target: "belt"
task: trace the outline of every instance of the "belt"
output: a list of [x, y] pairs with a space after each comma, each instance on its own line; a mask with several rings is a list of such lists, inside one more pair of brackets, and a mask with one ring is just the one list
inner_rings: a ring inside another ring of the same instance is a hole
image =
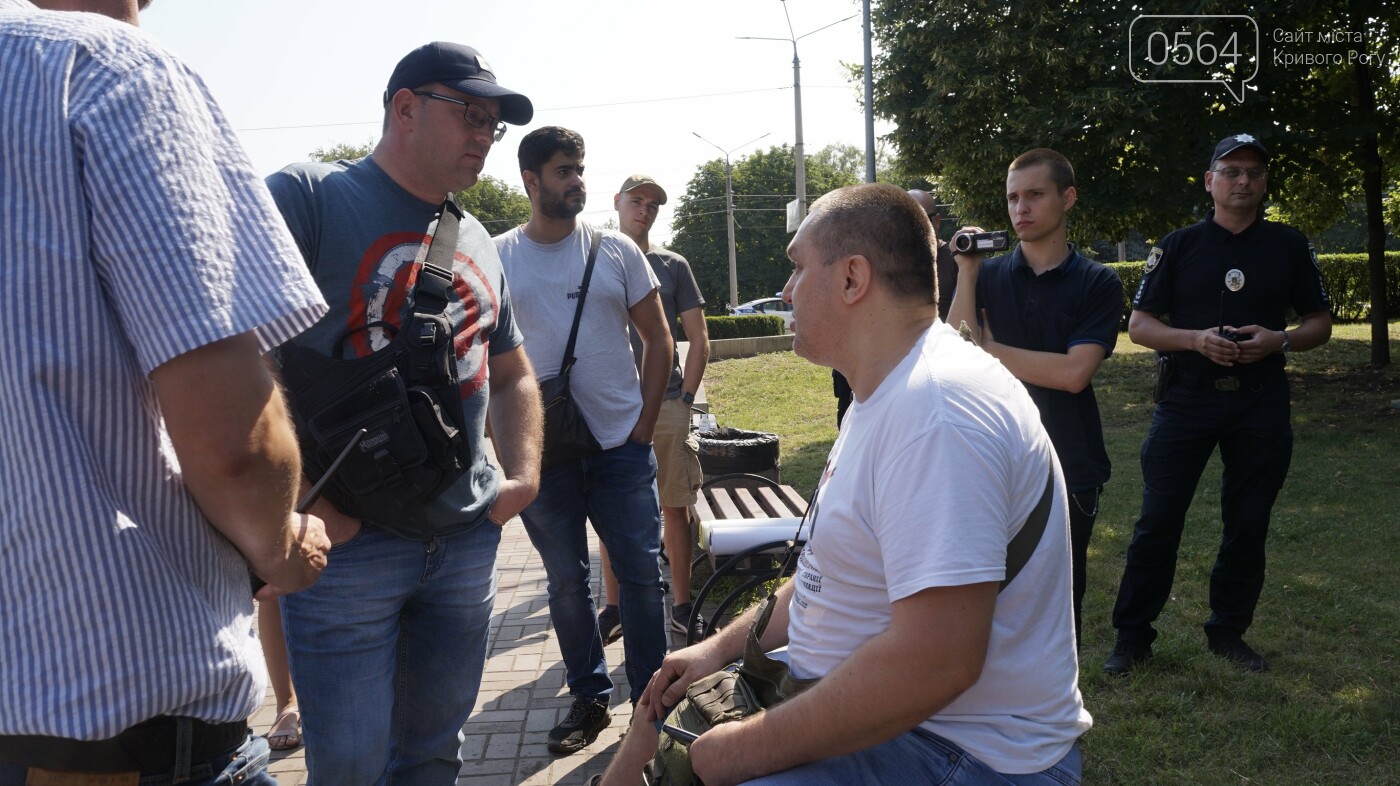
[[35, 735], [0, 735], [0, 762], [52, 770], [103, 773], [131, 772], [156, 773], [167, 771], [177, 766], [177, 756], [180, 749], [179, 727], [183, 721], [189, 723], [189, 739], [185, 743], [189, 751], [188, 763], [201, 763], [231, 752], [244, 742], [249, 731], [245, 721], [214, 724], [195, 719], [157, 716], [127, 729], [112, 738], [90, 741]]
[[1259, 391], [1270, 381], [1266, 376], [1257, 374], [1250, 376], [1229, 376], [1210, 378], [1182, 379], [1180, 384], [1192, 390], [1202, 391], [1233, 392], [1244, 390]]

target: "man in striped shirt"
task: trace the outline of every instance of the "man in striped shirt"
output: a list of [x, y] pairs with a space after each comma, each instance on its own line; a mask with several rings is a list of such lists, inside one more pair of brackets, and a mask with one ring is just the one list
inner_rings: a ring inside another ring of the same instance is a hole
[[248, 569], [269, 583], [257, 596], [265, 600], [310, 586], [325, 566], [329, 545], [320, 519], [292, 514], [301, 464], [281, 396], [261, 354], [304, 329], [327, 310], [269, 196], [220, 111], [196, 75], [141, 31], [100, 16], [39, 10], [91, 10], [134, 24], [138, 0], [0, 0], [0, 292], [0, 318], [8, 329], [0, 366], [0, 590], [9, 603], [0, 618], [0, 784], [136, 783], [156, 774], [167, 782], [269, 784], [266, 741], [249, 737], [246, 720], [266, 691], [266, 673], [253, 629]]

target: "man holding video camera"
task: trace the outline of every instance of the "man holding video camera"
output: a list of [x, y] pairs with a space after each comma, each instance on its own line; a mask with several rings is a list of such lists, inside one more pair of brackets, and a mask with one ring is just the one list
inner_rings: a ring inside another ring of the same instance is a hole
[[1071, 163], [1055, 150], [1039, 148], [1021, 154], [1009, 166], [1006, 187], [1008, 214], [1021, 242], [1012, 253], [983, 261], [973, 237], [979, 228], [960, 229], [952, 241], [959, 269], [957, 293], [946, 321], [956, 329], [964, 321], [981, 347], [1000, 360], [1025, 385], [1038, 408], [1062, 466], [1070, 496], [1074, 616], [1077, 641], [1082, 639], [1081, 607], [1086, 585], [1087, 547], [1098, 512], [1100, 494], [1111, 473], [1091, 378], [1115, 346], [1123, 306], [1121, 281], [1114, 271], [1079, 254], [1067, 239], [1066, 216], [1078, 198]]
[[[1218, 443], [1224, 468], [1221, 491], [1222, 542], [1210, 581], [1211, 618], [1204, 625], [1210, 651], [1248, 671], [1266, 671], [1269, 662], [1241, 639], [1251, 623], [1265, 576], [1265, 544], [1271, 509], [1287, 474], [1292, 448], [1289, 395], [1284, 369], [1287, 352], [1317, 348], [1331, 337], [1329, 302], [1311, 246], [1300, 231], [1264, 220], [1260, 208], [1267, 189], [1268, 152], [1254, 136], [1238, 133], [1217, 143], [1203, 182], [1215, 205], [1202, 222], [1169, 234], [1150, 252], [1128, 326], [1133, 341], [1165, 354], [1171, 371], [1141, 452], [1145, 491], [1112, 617], [1118, 641], [1103, 669], [1109, 674], [1127, 674], [1151, 656], [1155, 620], [1169, 598], [1185, 516], [1206, 463]], [[1286, 331], [1288, 309], [1302, 316], [1300, 326]]]

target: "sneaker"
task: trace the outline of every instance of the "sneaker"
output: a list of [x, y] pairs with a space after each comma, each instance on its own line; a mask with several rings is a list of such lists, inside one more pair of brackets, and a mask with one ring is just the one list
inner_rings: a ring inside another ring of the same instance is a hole
[[1244, 670], [1252, 672], [1262, 672], [1270, 669], [1270, 665], [1264, 657], [1255, 651], [1237, 635], [1233, 637], [1208, 637], [1208, 645], [1210, 652], [1236, 665]]
[[615, 605], [606, 605], [597, 615], [597, 625], [601, 636], [605, 645], [613, 643], [622, 637], [622, 630], [619, 607]]
[[553, 753], [563, 755], [575, 753], [593, 742], [610, 723], [610, 713], [605, 699], [582, 697], [576, 697], [565, 719], [548, 732], [548, 750]]
[[697, 614], [694, 623], [693, 627], [689, 626], [690, 619], [693, 609], [693, 603], [673, 605], [670, 626], [672, 631], [679, 634], [688, 636], [696, 641], [703, 640], [707, 634], [708, 627], [703, 615]]
[[1153, 656], [1150, 645], [1136, 645], [1119, 641], [1115, 646], [1113, 652], [1103, 665], [1104, 673], [1115, 676], [1123, 676], [1128, 674]]

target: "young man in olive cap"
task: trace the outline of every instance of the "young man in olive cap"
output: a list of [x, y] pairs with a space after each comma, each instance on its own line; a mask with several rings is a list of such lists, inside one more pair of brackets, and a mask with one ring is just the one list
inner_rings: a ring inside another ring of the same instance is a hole
[[[689, 343], [683, 370], [677, 351], [654, 432], [653, 445], [657, 463], [657, 485], [662, 511], [664, 538], [675, 600], [670, 616], [671, 632], [700, 639], [706, 634], [706, 619], [693, 612], [690, 590], [693, 537], [688, 511], [695, 503], [703, 476], [698, 456], [699, 444], [690, 431], [691, 409], [707, 364], [709, 352], [707, 328], [703, 312], [704, 302], [688, 261], [676, 252], [651, 243], [649, 233], [668, 194], [650, 175], [638, 174], [627, 178], [614, 198], [620, 230], [640, 247], [658, 280], [662, 305], [673, 339], [678, 340], [677, 325], [682, 326]], [[598, 627], [606, 643], [622, 636], [617, 584], [604, 551], [603, 561], [606, 604], [598, 616]], [[633, 351], [640, 369], [643, 353], [640, 337], [633, 333]]]

